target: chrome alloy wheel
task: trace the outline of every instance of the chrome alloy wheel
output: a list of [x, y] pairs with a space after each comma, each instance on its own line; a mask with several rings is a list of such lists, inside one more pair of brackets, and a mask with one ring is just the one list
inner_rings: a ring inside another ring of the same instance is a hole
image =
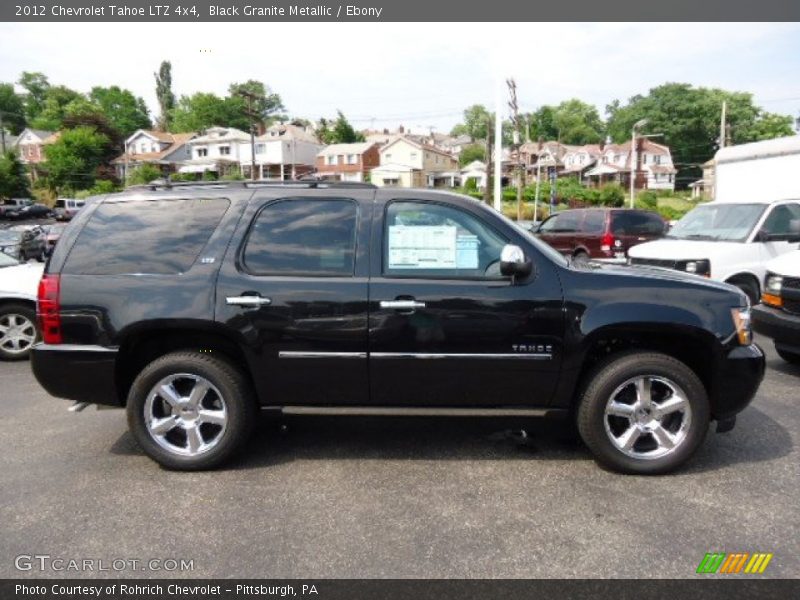
[[34, 343], [36, 338], [36, 329], [34, 323], [24, 315], [16, 313], [8, 313], [0, 316], [0, 347], [6, 352], [13, 355], [19, 355], [28, 351]]
[[657, 459], [672, 453], [686, 440], [691, 423], [691, 408], [685, 392], [674, 382], [664, 377], [656, 376], [637, 376], [626, 381], [611, 394], [604, 411], [604, 420], [605, 430], [613, 445], [625, 455], [638, 459]]
[[224, 398], [217, 388], [209, 381], [201, 376], [185, 373], [178, 373], [166, 377], [157, 383], [148, 394], [144, 408], [144, 415], [147, 431], [157, 444], [171, 453], [183, 456], [196, 457], [214, 448], [222, 438], [226, 430], [228, 415]]

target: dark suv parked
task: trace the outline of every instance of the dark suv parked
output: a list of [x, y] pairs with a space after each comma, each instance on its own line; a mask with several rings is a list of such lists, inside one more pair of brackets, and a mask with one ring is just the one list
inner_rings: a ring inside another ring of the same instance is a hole
[[562, 256], [486, 206], [467, 197], [425, 190], [375, 189], [368, 185], [298, 184], [224, 184], [154, 187], [93, 200], [67, 227], [48, 264], [40, 286], [38, 307], [44, 343], [34, 347], [31, 364], [38, 380], [53, 396], [127, 408], [129, 427], [146, 453], [165, 467], [200, 470], [217, 464], [240, 448], [252, 430], [257, 409], [272, 408], [295, 414], [447, 415], [576, 417], [579, 433], [601, 463], [624, 472], [661, 473], [679, 466], [697, 450], [713, 418], [726, 431], [755, 394], [764, 372], [764, 355], [750, 340], [748, 299], [734, 287], [684, 274], [646, 268], [569, 264]]
[[626, 209], [593, 208], [570, 210], [558, 213], [543, 221], [536, 231], [538, 237], [552, 246], [561, 253], [573, 257], [577, 262], [593, 259], [623, 263], [626, 261], [628, 249], [636, 245], [662, 237], [667, 232], [667, 223], [656, 213], [642, 210]]

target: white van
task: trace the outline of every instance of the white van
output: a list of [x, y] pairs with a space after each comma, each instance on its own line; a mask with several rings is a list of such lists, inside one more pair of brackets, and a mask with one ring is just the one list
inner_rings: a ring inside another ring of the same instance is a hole
[[788, 362], [800, 366], [800, 249], [781, 256], [767, 263], [762, 305], [753, 308], [753, 324], [757, 333], [773, 338], [778, 354]]
[[62, 220], [64, 221], [71, 220], [85, 204], [85, 200], [80, 200], [69, 198], [58, 198], [55, 204], [54, 209], [56, 220]]
[[776, 257], [794, 250], [800, 238], [800, 173], [800, 135], [724, 148], [715, 155], [715, 200], [692, 210], [679, 221], [664, 239], [635, 246], [629, 251], [630, 263], [665, 267], [702, 275], [738, 286], [747, 294], [753, 304], [758, 303], [766, 271], [766, 263]]
[[712, 202], [698, 206], [682, 218], [663, 239], [635, 246], [629, 250], [630, 263], [636, 265], [650, 265], [676, 269], [730, 283], [742, 289], [754, 304], [758, 303], [766, 271], [766, 263], [776, 257], [794, 250], [800, 239], [800, 199], [792, 201], [736, 203]]

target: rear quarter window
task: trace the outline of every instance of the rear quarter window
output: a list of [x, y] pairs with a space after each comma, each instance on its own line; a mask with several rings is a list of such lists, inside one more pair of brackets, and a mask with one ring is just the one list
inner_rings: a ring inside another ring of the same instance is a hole
[[657, 215], [652, 213], [638, 212], [619, 211], [612, 213], [612, 233], [618, 235], [660, 235], [664, 233], [665, 229], [665, 222]]
[[80, 233], [67, 259], [63, 272], [70, 274], [105, 275], [132, 274], [177, 274], [187, 271], [196, 260], [229, 206], [228, 199], [172, 199], [116, 202], [107, 202], [100, 205]]

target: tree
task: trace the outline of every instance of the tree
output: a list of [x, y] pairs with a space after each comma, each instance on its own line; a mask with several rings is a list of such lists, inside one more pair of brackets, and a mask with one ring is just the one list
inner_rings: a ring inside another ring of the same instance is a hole
[[485, 161], [486, 157], [486, 149], [483, 145], [477, 144], [472, 144], [464, 147], [459, 154], [459, 162], [462, 167], [476, 161]]
[[154, 73], [156, 84], [156, 95], [159, 103], [160, 113], [157, 122], [157, 127], [162, 131], [166, 131], [170, 130], [171, 113], [175, 106], [175, 96], [172, 90], [171, 62], [167, 61], [162, 61], [158, 73]]
[[18, 84], [27, 91], [23, 98], [26, 116], [29, 121], [33, 120], [40, 114], [44, 107], [45, 96], [50, 87], [50, 84], [47, 77], [42, 72], [22, 72]]
[[14, 152], [9, 151], [0, 156], [0, 198], [25, 197], [30, 197], [29, 180], [24, 166]]
[[663, 134], [657, 141], [669, 146], [678, 171], [677, 183], [684, 186], [700, 176], [700, 165], [712, 157], [719, 147], [721, 108], [724, 100], [727, 105], [727, 123], [730, 129], [730, 141], [735, 144], [792, 134], [790, 118], [767, 113], [755, 105], [751, 94], [702, 87], [698, 88], [682, 83], [668, 83], [649, 90], [648, 95], [635, 95], [624, 105], [617, 100], [605, 108], [608, 114], [607, 129], [613, 140], [619, 143], [630, 139], [633, 124], [644, 118], [648, 121], [643, 133], [651, 132]]
[[78, 92], [64, 86], [50, 86], [45, 93], [42, 109], [40, 113], [29, 121], [32, 127], [38, 129], [54, 131], [61, 128], [66, 114], [67, 106], [74, 101], [85, 100], [84, 96]]
[[474, 140], [482, 140], [486, 138], [489, 127], [493, 120], [493, 116], [483, 105], [475, 104], [464, 110], [464, 122], [452, 128], [451, 135], [455, 136], [462, 135], [467, 135]]
[[140, 185], [149, 183], [162, 177], [161, 170], [156, 166], [146, 163], [137, 167], [130, 172], [127, 178], [127, 185]]
[[2, 126], [15, 135], [19, 133], [25, 126], [25, 109], [22, 99], [14, 90], [13, 84], [7, 83], [0, 83], [0, 121], [2, 121]]
[[602, 140], [605, 127], [597, 110], [594, 106], [574, 98], [562, 102], [556, 106], [548, 105], [541, 106], [538, 110], [528, 115], [526, 120], [529, 125], [529, 132], [531, 140], [556, 140], [566, 144], [581, 145], [591, 143], [596, 143]]
[[195, 132], [214, 126], [221, 126], [234, 127], [245, 130], [249, 129], [249, 119], [241, 112], [236, 112], [226, 100], [212, 93], [199, 92], [189, 96], [182, 96], [170, 114], [171, 123], [170, 128], [172, 132]]
[[146, 105], [142, 97], [136, 97], [128, 90], [122, 89], [117, 86], [103, 87], [93, 87], [89, 95], [89, 100], [96, 105], [105, 116], [112, 127], [116, 129], [123, 137], [127, 137], [140, 128], [149, 128], [151, 124]]
[[320, 121], [318, 132], [318, 136], [322, 143], [326, 144], [345, 143], [352, 143], [365, 141], [363, 134], [357, 132], [347, 120], [341, 110], [338, 110], [336, 120], [331, 122], [323, 118]]
[[47, 182], [50, 189], [57, 190], [68, 188], [74, 190], [89, 188], [94, 184], [98, 167], [102, 162], [109, 140], [104, 134], [98, 133], [94, 127], [80, 126], [73, 129], [64, 130], [55, 142], [45, 146], [46, 163], [44, 168], [47, 174]]
[[536, 140], [540, 139], [544, 141], [559, 139], [559, 131], [555, 124], [555, 110], [553, 106], [545, 105], [528, 115], [526, 120], [529, 125], [530, 139]]
[[248, 106], [248, 101], [242, 94], [251, 94], [255, 96], [253, 103], [253, 112], [257, 115], [257, 119], [266, 124], [275, 119], [279, 111], [285, 110], [280, 97], [277, 93], [273, 93], [263, 82], [251, 79], [243, 83], [232, 83], [229, 87], [229, 95], [228, 102], [233, 105], [232, 110], [244, 113]]

